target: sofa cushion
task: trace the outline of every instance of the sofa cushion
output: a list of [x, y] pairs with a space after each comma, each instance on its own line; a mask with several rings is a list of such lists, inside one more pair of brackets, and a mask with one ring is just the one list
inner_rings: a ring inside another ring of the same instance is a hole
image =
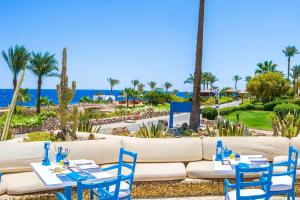
[[[186, 172], [185, 167], [183, 163], [137, 163], [135, 172], [134, 181], [157, 181], [178, 180], [182, 180], [186, 178]], [[113, 174], [113, 175], [117, 175], [117, 170], [113, 170], [109, 172]], [[125, 169], [122, 173], [127, 174], [129, 173], [129, 170]], [[110, 165], [102, 165], [101, 167], [106, 168], [104, 167], [112, 166]]]
[[[217, 141], [221, 139], [223, 143], [223, 145], [228, 147], [233, 150], [233, 152], [242, 154], [253, 155], [262, 155], [268, 158], [269, 161], [272, 161], [274, 156], [284, 155], [288, 155], [289, 145], [289, 139], [282, 137], [221, 137], [223, 138], [215, 137], [206, 137], [202, 139], [203, 147], [203, 158], [206, 160], [212, 160], [212, 158], [215, 153], [216, 145]], [[300, 141], [299, 146], [300, 148]]]
[[[288, 156], [276, 156], [275, 158], [274, 156], [273, 163], [275, 164], [283, 162], [287, 162], [288, 160]], [[300, 167], [300, 162], [299, 164], [300, 160], [300, 159], [298, 159], [297, 166], [298, 170]]]
[[202, 140], [199, 138], [179, 138], [159, 139], [155, 138], [151, 139], [141, 138], [122, 138], [122, 144], [125, 149], [131, 151], [138, 153], [137, 161], [140, 162], [154, 163], [155, 162], [182, 162], [197, 161], [202, 159]]
[[[299, 151], [300, 151], [300, 136], [296, 136], [298, 137], [292, 137], [290, 140], [290, 146], [294, 147], [295, 148]], [[283, 153], [282, 155], [284, 155]]]
[[[234, 171], [230, 172], [225, 172], [227, 173], [222, 172], [218, 172], [214, 171], [213, 165], [213, 161], [203, 161], [192, 162], [188, 163], [187, 168], [186, 166], [187, 176], [188, 178], [197, 179], [209, 179], [228, 178], [235, 178], [235, 174]], [[250, 174], [246, 174], [246, 177], [257, 177], [260, 175], [256, 173], [254, 174], [252, 174], [248, 173]]]
[[1, 181], [0, 184], [0, 195], [4, 194], [5, 192], [6, 194], [6, 186], [5, 182]]
[[0, 158], [0, 172], [5, 173], [23, 172], [32, 170], [31, 168], [30, 163], [35, 162], [39, 162], [42, 160], [43, 154], [43, 142], [33, 142], [15, 143], [1, 142], [0, 145]]
[[99, 164], [109, 163], [113, 163], [118, 162], [120, 147], [121, 149], [121, 142], [120, 140], [110, 139], [102, 139], [98, 140], [90, 140], [80, 141], [62, 142], [54, 143], [55, 147], [62, 146], [65, 148], [69, 148], [70, 150], [69, 158], [73, 160], [78, 159], [87, 159], [92, 160]]
[[21, 173], [7, 174], [3, 175], [2, 180], [6, 185], [6, 193], [10, 195], [26, 194], [31, 193], [38, 192], [42, 191], [53, 190], [53, 188], [51, 189], [47, 188], [38, 176], [33, 172], [25, 172]]

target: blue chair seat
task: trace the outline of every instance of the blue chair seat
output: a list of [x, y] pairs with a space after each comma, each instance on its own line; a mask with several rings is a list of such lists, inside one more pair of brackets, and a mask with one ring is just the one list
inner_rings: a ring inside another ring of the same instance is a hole
[[[240, 195], [241, 197], [245, 197], [255, 195], [262, 195], [267, 193], [261, 189], [241, 189], [240, 191]], [[236, 190], [235, 190], [228, 192], [226, 195], [225, 199], [228, 200], [236, 200]], [[264, 200], [266, 199], [262, 199], [260, 200]]]
[[289, 190], [293, 188], [293, 180], [291, 176], [286, 175], [284, 176], [276, 176], [272, 177], [272, 182], [271, 186], [270, 191], [280, 191]]
[[[119, 193], [119, 197], [120, 199], [126, 197], [130, 195], [130, 193], [131, 193], [129, 184], [124, 181], [121, 181]], [[109, 189], [109, 192], [114, 193], [115, 189], [115, 186], [111, 186]]]

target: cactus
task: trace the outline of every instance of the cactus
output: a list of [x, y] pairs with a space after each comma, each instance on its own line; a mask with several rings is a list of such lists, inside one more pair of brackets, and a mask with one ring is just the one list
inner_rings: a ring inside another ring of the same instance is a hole
[[300, 131], [300, 119], [299, 117], [292, 114], [288, 114], [283, 117], [280, 117], [276, 115], [274, 115], [272, 119], [273, 131], [274, 131], [273, 135], [275, 136], [279, 136], [279, 135], [290, 138], [298, 136]]
[[22, 73], [15, 89], [13, 97], [9, 106], [9, 110], [7, 116], [4, 126], [1, 136], [0, 140], [3, 141], [8, 139], [12, 137], [9, 132], [9, 128], [11, 123], [12, 118], [16, 105], [18, 94], [22, 84], [25, 74], [25, 68], [24, 70], [23, 68]]
[[74, 107], [73, 105], [72, 120], [73, 121], [72, 128], [71, 137], [75, 139], [77, 139], [76, 133], [78, 129], [78, 124], [79, 116], [78, 107], [76, 104]]
[[61, 127], [61, 131], [58, 135], [58, 138], [62, 140], [70, 140], [70, 135], [68, 129], [67, 131], [68, 119], [68, 105], [71, 101], [75, 94], [76, 84], [75, 80], [72, 83], [72, 88], [69, 88], [68, 86], [67, 65], [67, 52], [66, 48], [63, 49], [62, 68], [61, 77], [61, 81], [59, 85], [57, 85], [57, 93], [59, 105], [60, 115]]
[[211, 127], [207, 126], [206, 129], [208, 133], [208, 135], [213, 136], [218, 136], [222, 137], [227, 136], [248, 136], [250, 135], [249, 130], [244, 126], [246, 125], [242, 124], [237, 123], [237, 124], [230, 122], [227, 120], [217, 120], [216, 124], [213, 124]]

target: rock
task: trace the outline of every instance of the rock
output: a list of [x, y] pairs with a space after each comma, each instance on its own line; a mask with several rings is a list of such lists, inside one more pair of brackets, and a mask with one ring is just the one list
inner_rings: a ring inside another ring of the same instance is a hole
[[112, 135], [125, 136], [130, 136], [131, 134], [128, 128], [126, 127], [116, 127], [118, 128], [114, 128], [111, 133]]

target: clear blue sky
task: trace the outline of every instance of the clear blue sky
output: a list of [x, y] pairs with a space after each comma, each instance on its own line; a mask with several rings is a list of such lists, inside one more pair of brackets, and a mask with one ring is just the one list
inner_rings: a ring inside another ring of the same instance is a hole
[[[60, 64], [61, 52], [63, 47], [68, 47], [68, 66], [69, 80], [76, 80], [78, 88], [85, 89], [108, 89], [106, 78], [111, 77], [119, 79], [122, 83], [115, 89], [122, 89], [130, 84], [130, 80], [137, 78], [143, 82], [153, 80], [161, 83], [165, 81], [173, 82], [174, 88], [182, 91], [191, 90], [191, 86], [182, 83], [194, 69], [198, 11], [199, 0], [82, 0], [78, 1], [45, 0], [41, 1], [31, 0], [0, 1], [0, 50], [5, 50], [12, 45], [18, 44], [25, 45], [29, 50], [38, 51], [48, 51], [56, 55]], [[300, 0], [206, 0], [203, 70], [212, 72], [220, 79], [216, 84], [220, 86], [233, 86], [232, 75], [237, 74], [243, 77], [253, 74], [258, 62], [270, 59], [279, 65], [279, 69], [286, 71], [286, 59], [281, 50], [289, 44], [294, 45], [300, 49]], [[10, 71], [0, 56], [0, 88], [12, 88]], [[36, 79], [28, 70], [23, 87], [36, 88]], [[45, 79], [43, 88], [54, 88], [59, 80], [51, 78]], [[292, 64], [300, 63], [300, 54], [292, 60]], [[239, 87], [244, 88], [244, 81], [240, 81]]]

